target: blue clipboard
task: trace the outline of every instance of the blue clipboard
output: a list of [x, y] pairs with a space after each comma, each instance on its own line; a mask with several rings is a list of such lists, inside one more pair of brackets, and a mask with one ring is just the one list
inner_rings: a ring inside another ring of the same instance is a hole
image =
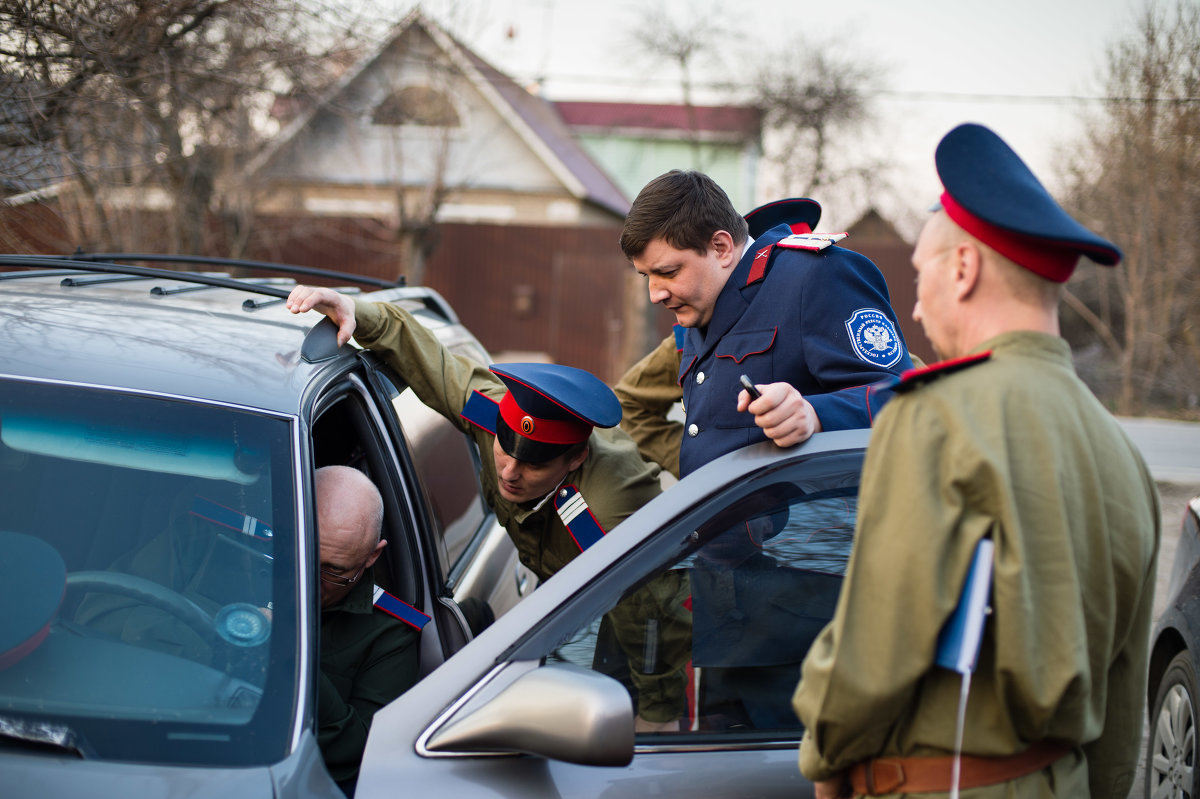
[[973, 672], [976, 666], [986, 618], [989, 608], [989, 600], [993, 574], [994, 542], [986, 538], [980, 540], [976, 548], [971, 566], [958, 604], [941, 631], [938, 638], [935, 659], [936, 665], [965, 675]]

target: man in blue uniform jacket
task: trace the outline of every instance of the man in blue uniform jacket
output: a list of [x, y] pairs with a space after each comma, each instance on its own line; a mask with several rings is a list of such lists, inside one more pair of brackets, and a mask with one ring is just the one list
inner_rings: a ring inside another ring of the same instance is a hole
[[[819, 217], [819, 206], [807, 200], [782, 201], [755, 210], [755, 226], [777, 214], [780, 222], [751, 240], [745, 219], [737, 213], [725, 192], [709, 177], [699, 172], [674, 170], [651, 181], [637, 196], [627, 217], [620, 241], [623, 252], [647, 281], [650, 300], [670, 309], [684, 330], [679, 377], [686, 414], [678, 468], [681, 477], [724, 453], [769, 438], [782, 447], [799, 443], [821, 430], [867, 427], [891, 392], [871, 386], [912, 367], [882, 274], [868, 258], [833, 245], [845, 235], [796, 234], [786, 222], [794, 220], [799, 204], [810, 203]], [[626, 377], [617, 389], [627, 412], [640, 401], [639, 385]], [[762, 394], [753, 401], [738, 380], [745, 373]]]
[[[891, 391], [873, 386], [912, 367], [881, 273], [868, 258], [832, 245], [846, 235], [811, 235], [821, 207], [808, 199], [782, 200], [740, 217], [725, 193], [708, 175], [674, 170], [650, 182], [634, 200], [619, 241], [626, 256], [647, 280], [650, 299], [669, 308], [676, 315], [679, 351], [667, 340], [627, 373], [615, 388], [623, 409], [623, 424], [645, 456], [673, 470], [671, 447], [678, 449], [678, 476], [683, 477], [722, 454], [769, 438], [781, 447], [800, 443], [817, 431], [868, 427]], [[734, 529], [700, 551], [689, 574], [693, 603], [693, 665], [703, 673], [696, 699], [700, 728], [788, 729], [796, 723], [784, 701], [798, 675], [804, 647], [781, 659], [778, 647], [743, 644], [728, 652], [712, 647], [732, 609], [756, 617], [755, 625], [765, 630], [795, 622], [786, 609], [823, 588], [816, 577], [763, 558], [742, 560], [724, 557], [729, 546], [745, 541], [747, 529]], [[760, 541], [782, 531], [787, 515], [751, 520]], [[686, 415], [681, 432], [665, 415], [681, 391]], [[744, 373], [762, 395], [753, 400], [739, 382]]]

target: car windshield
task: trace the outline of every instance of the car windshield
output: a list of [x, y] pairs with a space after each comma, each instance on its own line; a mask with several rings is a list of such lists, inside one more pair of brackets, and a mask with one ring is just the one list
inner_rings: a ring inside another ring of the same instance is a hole
[[197, 765], [250, 765], [274, 762], [287, 752], [296, 707], [295, 492], [289, 420], [231, 408], [64, 385], [0, 379], [0, 738], [0, 744], [50, 746], [92, 758]]

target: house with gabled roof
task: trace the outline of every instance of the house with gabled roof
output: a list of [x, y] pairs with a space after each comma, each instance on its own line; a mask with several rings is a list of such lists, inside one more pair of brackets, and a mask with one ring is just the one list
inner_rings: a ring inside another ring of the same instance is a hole
[[419, 193], [434, 184], [446, 194], [437, 211], [438, 221], [480, 221], [521, 224], [611, 224], [623, 217], [630, 203], [623, 193], [583, 150], [550, 104], [522, 88], [417, 10], [409, 14], [378, 49], [346, 72], [321, 100], [294, 118], [249, 169], [273, 190], [259, 205], [261, 212], [301, 210], [313, 214], [387, 212], [397, 201], [396, 189]]
[[630, 199], [576, 140], [554, 106], [516, 83], [417, 10], [409, 14], [378, 49], [350, 68], [321, 98], [286, 122], [276, 140], [249, 166], [255, 189], [256, 256], [395, 278], [399, 273], [438, 290], [451, 302], [465, 322], [493, 352], [519, 352], [575, 365], [612, 380], [640, 354], [643, 314], [627, 312], [632, 272], [616, 244]]

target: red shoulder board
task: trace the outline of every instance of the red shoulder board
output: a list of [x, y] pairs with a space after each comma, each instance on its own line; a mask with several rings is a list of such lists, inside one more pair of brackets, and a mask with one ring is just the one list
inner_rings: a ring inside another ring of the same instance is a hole
[[846, 238], [848, 234], [844, 232], [835, 234], [816, 234], [812, 233], [802, 234], [794, 234], [777, 241], [778, 246], [790, 249], [801, 249], [815, 252], [825, 249], [833, 244]]
[[991, 350], [984, 352], [944, 361], [919, 369], [910, 369], [902, 373], [893, 389], [894, 393], [903, 393], [936, 380], [941, 377], [967, 368], [983, 362], [990, 358]]
[[761, 280], [765, 277], [767, 266], [769, 264], [772, 250], [775, 245], [771, 244], [759, 249], [756, 253], [749, 272], [746, 283], [747, 286]]

